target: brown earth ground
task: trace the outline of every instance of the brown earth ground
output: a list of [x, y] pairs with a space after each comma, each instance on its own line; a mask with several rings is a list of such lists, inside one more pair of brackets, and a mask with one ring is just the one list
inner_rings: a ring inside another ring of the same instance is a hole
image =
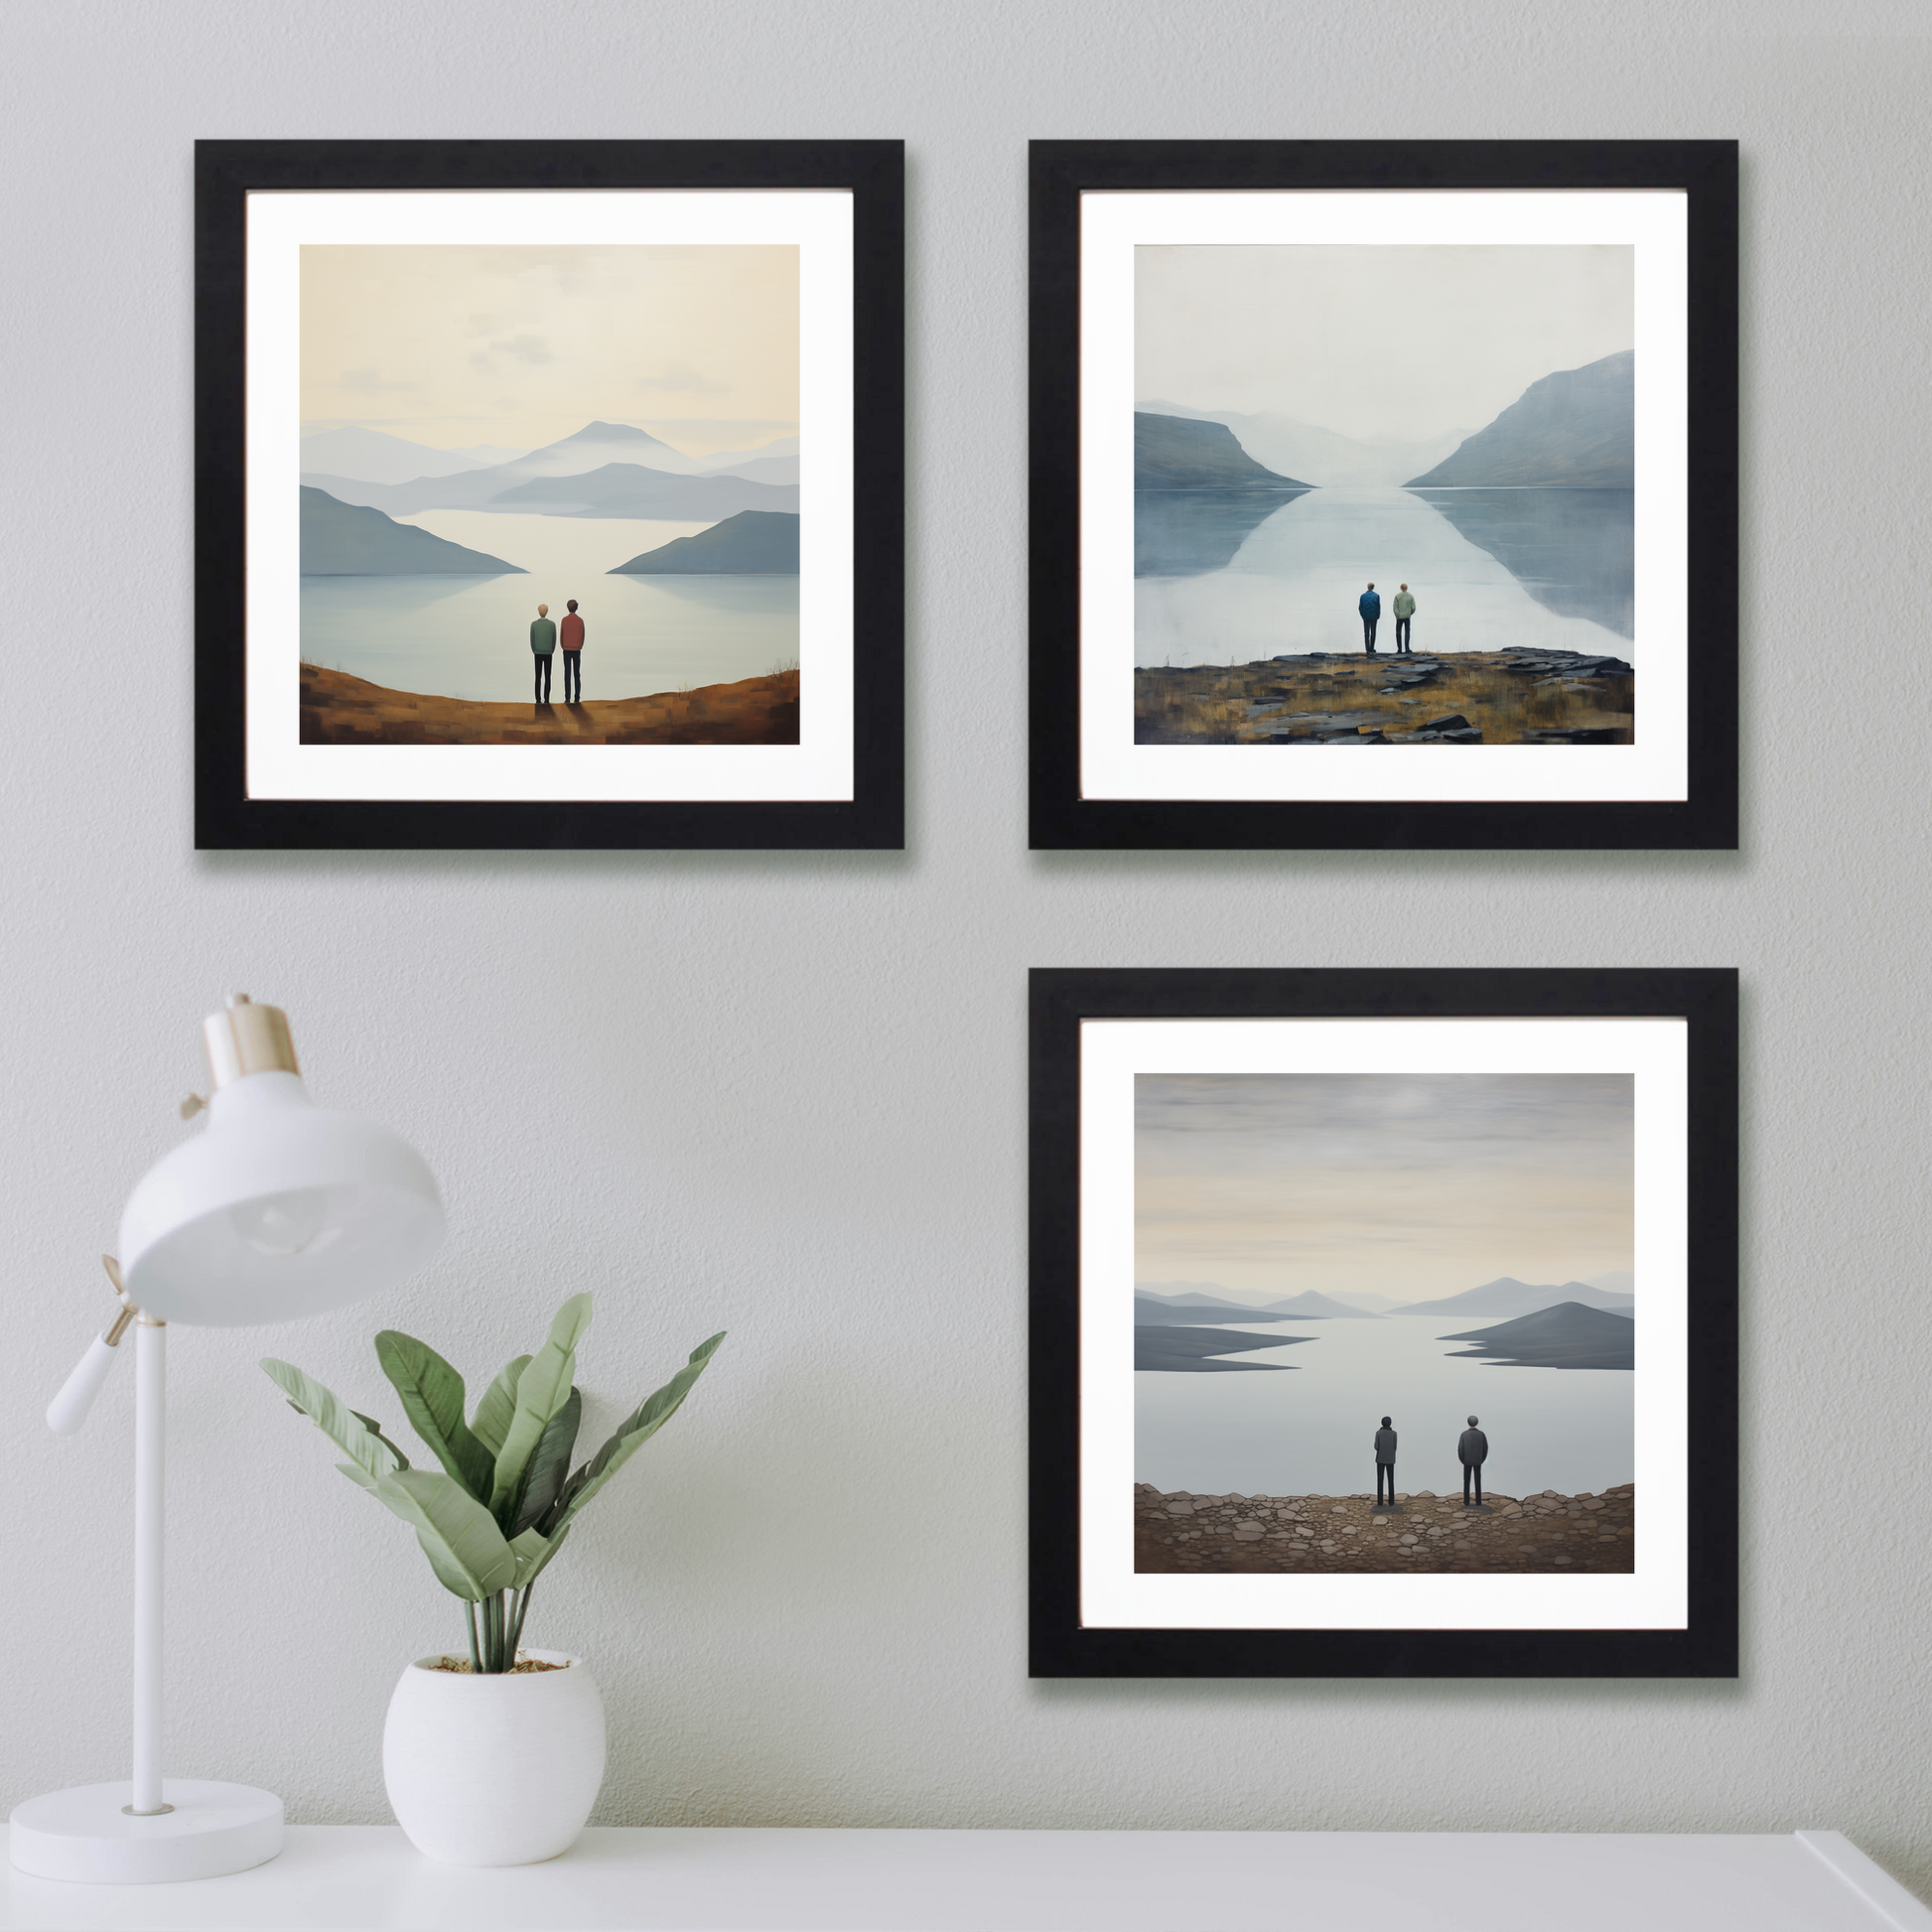
[[[1494, 652], [1462, 652], [1411, 658], [1379, 653], [1330, 656], [1325, 663], [1260, 661], [1230, 666], [1136, 669], [1136, 744], [1259, 744], [1294, 742], [1276, 736], [1301, 713], [1375, 714], [1358, 726], [1358, 735], [1414, 731], [1431, 720], [1458, 713], [1481, 732], [1483, 744], [1522, 744], [1534, 730], [1586, 730], [1607, 734], [1591, 743], [1633, 743], [1633, 673], [1546, 683], [1509, 667], [1510, 657]], [[1419, 686], [1390, 696], [1377, 690], [1390, 670], [1433, 661], [1441, 666]], [[1249, 705], [1284, 700], [1280, 712], [1250, 717]]]
[[680, 692], [575, 704], [494, 703], [398, 692], [336, 670], [305, 663], [301, 666], [300, 737], [302, 744], [450, 744], [794, 745], [799, 743], [799, 673], [795, 670]]
[[1634, 1484], [1623, 1484], [1596, 1495], [1562, 1496], [1550, 1491], [1517, 1499], [1485, 1491], [1494, 1515], [1465, 1514], [1458, 1495], [1439, 1498], [1428, 1491], [1398, 1495], [1399, 1513], [1372, 1515], [1372, 1496], [1207, 1496], [1135, 1485], [1136, 1572], [1159, 1574], [1430, 1572], [1483, 1574], [1626, 1574], [1634, 1572]]

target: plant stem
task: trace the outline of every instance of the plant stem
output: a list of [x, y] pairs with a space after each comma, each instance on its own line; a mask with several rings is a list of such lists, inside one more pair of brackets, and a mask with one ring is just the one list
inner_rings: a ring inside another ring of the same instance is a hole
[[466, 1606], [470, 1654], [474, 1674], [482, 1674], [482, 1663], [480, 1654], [475, 1602], [466, 1600]]
[[519, 1644], [530, 1593], [534, 1586], [531, 1584], [526, 1586], [522, 1591], [516, 1608], [510, 1641], [510, 1665], [514, 1665], [518, 1643]]
[[503, 1629], [502, 1616], [502, 1595], [499, 1591], [486, 1599], [485, 1653], [485, 1670], [491, 1674], [500, 1674], [503, 1669], [501, 1650]]

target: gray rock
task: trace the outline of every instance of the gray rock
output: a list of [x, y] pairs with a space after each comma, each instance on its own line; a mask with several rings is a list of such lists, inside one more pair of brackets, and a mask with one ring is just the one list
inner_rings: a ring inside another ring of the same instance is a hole
[[1447, 732], [1468, 728], [1468, 721], [1460, 712], [1434, 719], [1426, 722], [1424, 729], [1437, 732]]

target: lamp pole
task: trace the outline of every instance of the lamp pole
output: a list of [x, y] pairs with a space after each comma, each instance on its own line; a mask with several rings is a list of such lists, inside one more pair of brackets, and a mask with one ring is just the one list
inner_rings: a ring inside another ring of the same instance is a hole
[[143, 1311], [135, 1321], [136, 1416], [135, 1421], [133, 1719], [132, 1801], [125, 1809], [131, 1817], [155, 1817], [175, 1809], [164, 1801], [162, 1784], [164, 1577], [165, 1573], [165, 1456], [166, 1323]]

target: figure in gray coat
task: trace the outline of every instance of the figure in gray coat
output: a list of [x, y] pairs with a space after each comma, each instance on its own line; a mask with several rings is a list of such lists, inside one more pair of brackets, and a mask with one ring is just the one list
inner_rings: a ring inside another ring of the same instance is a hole
[[1383, 1507], [1385, 1475], [1387, 1490], [1387, 1503], [1393, 1507], [1396, 1499], [1393, 1484], [1398, 1436], [1391, 1426], [1391, 1417], [1384, 1416], [1374, 1440], [1374, 1449], [1377, 1477], [1376, 1507]]
[[1474, 1506], [1482, 1508], [1481, 1469], [1488, 1450], [1486, 1435], [1476, 1427], [1477, 1418], [1472, 1414], [1468, 1419], [1468, 1427], [1458, 1440], [1458, 1454], [1463, 1468], [1463, 1503], [1465, 1508], [1470, 1507], [1470, 1490], [1472, 1479], [1474, 1487]]

